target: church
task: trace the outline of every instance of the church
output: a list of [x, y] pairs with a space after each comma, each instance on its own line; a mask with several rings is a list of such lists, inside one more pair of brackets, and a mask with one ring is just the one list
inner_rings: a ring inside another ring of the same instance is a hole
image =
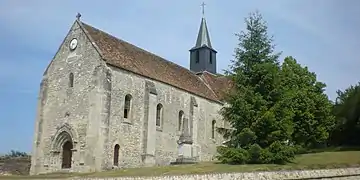
[[193, 163], [213, 160], [216, 153], [216, 147], [222, 145], [224, 140], [221, 135], [217, 133], [216, 127], [229, 127], [223, 120], [218, 111], [224, 106], [224, 95], [230, 88], [231, 80], [216, 72], [217, 54], [211, 43], [206, 20], [202, 18], [195, 46], [189, 50], [190, 68], [185, 68], [125, 41], [111, 35], [80, 20], [80, 13], [78, 15], [58, 50], [43, 74], [38, 100], [30, 175], [55, 172], [93, 172], [121, 168], [169, 165], [175, 163]]

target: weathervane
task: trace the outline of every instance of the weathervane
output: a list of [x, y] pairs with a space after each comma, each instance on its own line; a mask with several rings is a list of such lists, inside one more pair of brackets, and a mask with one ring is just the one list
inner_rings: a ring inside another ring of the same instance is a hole
[[201, 4], [202, 8], [202, 14], [204, 17], [205, 10], [205, 6], [206, 4], [204, 2]]

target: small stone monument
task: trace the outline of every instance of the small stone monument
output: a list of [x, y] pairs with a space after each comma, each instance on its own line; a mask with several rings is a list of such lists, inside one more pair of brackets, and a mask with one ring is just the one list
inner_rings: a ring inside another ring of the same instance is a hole
[[192, 155], [192, 145], [193, 143], [192, 138], [190, 134], [189, 127], [189, 120], [186, 118], [184, 118], [183, 123], [183, 127], [184, 127], [179, 139], [177, 142], [179, 146], [178, 147], [178, 157], [175, 162], [170, 163], [173, 164], [191, 164], [196, 163], [196, 157], [195, 159]]

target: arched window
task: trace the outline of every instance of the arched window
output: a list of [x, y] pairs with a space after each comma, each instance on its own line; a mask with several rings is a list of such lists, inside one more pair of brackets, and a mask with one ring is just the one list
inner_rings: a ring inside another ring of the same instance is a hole
[[132, 100], [131, 94], [130, 96], [129, 94], [125, 96], [124, 112], [124, 118], [128, 118], [129, 114], [130, 114], [131, 106], [131, 98]]
[[183, 124], [184, 112], [182, 111], [179, 112], [178, 121], [178, 131], [182, 131], [183, 127]]
[[156, 113], [156, 126], [161, 126], [162, 118], [162, 110], [163, 108], [162, 104], [159, 103], [157, 106]]
[[114, 148], [114, 157], [113, 162], [114, 166], [118, 166], [119, 156], [119, 149], [120, 147], [117, 143]]
[[216, 128], [215, 130], [216, 126], [216, 122], [214, 119], [212, 122], [212, 139], [216, 138], [215, 137], [215, 132]]
[[74, 75], [75, 74], [71, 73], [69, 75], [69, 87], [73, 87], [74, 79]]

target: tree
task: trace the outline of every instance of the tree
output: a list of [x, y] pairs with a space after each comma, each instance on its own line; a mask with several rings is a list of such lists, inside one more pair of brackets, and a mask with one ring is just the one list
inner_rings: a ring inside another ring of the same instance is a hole
[[333, 113], [336, 118], [336, 127], [331, 134], [330, 140], [330, 144], [334, 145], [349, 146], [360, 146], [360, 139], [358, 138], [360, 134], [360, 82], [354, 86], [353, 85], [349, 87], [343, 91], [339, 90], [337, 92], [338, 97], [336, 99], [333, 109]]
[[302, 67], [293, 57], [286, 57], [281, 67], [281, 86], [283, 94], [282, 98], [290, 102], [287, 107], [291, 108], [294, 114], [293, 120], [294, 124], [294, 131], [292, 135], [292, 142], [305, 148], [313, 148], [325, 144], [335, 124], [335, 118], [331, 113], [332, 105], [326, 94], [324, 93], [326, 85], [324, 83], [317, 81], [315, 73], [309, 71], [307, 67]]
[[18, 151], [14, 150], [11, 150], [7, 155], [6, 153], [5, 157], [25, 157], [30, 156], [25, 152]]
[[291, 135], [293, 131], [292, 119], [293, 114], [287, 107], [288, 101], [282, 100], [280, 68], [278, 60], [280, 53], [274, 53], [273, 38], [268, 36], [266, 23], [259, 12], [255, 12], [245, 19], [246, 25], [246, 32], [243, 31], [237, 35], [239, 42], [238, 46], [235, 50], [235, 58], [226, 74], [232, 78], [234, 83], [233, 90], [228, 95], [226, 100], [227, 104], [221, 111], [224, 120], [229, 122], [233, 128], [231, 130], [227, 129], [219, 128], [218, 131], [223, 134], [225, 138], [229, 140], [226, 144], [227, 146], [218, 148], [218, 159], [225, 163], [284, 163], [291, 160], [294, 156], [294, 151], [285, 142], [291, 139]]

